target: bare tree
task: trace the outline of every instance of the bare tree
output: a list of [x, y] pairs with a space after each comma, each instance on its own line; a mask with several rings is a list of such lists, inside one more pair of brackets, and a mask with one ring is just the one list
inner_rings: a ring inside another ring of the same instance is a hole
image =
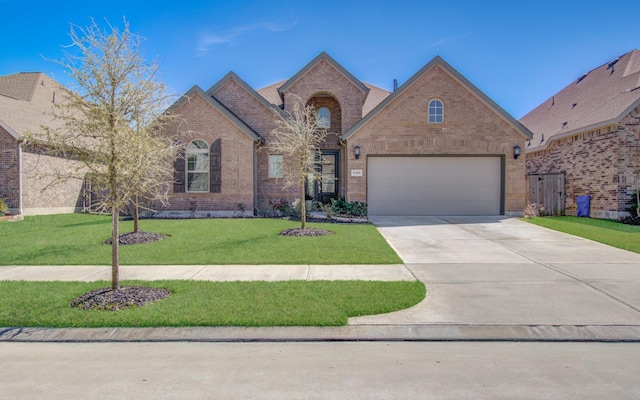
[[64, 58], [57, 61], [76, 82], [77, 87], [65, 93], [65, 99], [54, 109], [54, 118], [62, 122], [60, 127], [43, 127], [45, 141], [48, 148], [58, 156], [71, 157], [81, 162], [85, 168], [80, 171], [57, 171], [58, 179], [79, 178], [89, 177], [93, 188], [100, 193], [98, 207], [112, 214], [112, 290], [118, 290], [119, 283], [119, 214], [136, 195], [166, 202], [168, 185], [171, 179], [171, 163], [166, 161], [177, 153], [174, 143], [160, 136], [159, 128], [173, 116], [161, 113], [171, 101], [165, 93], [165, 85], [158, 78], [158, 62], [146, 62], [140, 48], [144, 40], [130, 31], [128, 22], [123, 19], [124, 27], [120, 29], [107, 23], [107, 29], [102, 29], [93, 19], [91, 24], [84, 28], [72, 25], [70, 33], [71, 43], [66, 49]]
[[294, 187], [299, 189], [300, 205], [301, 229], [305, 229], [306, 225], [305, 186], [309, 180], [320, 180], [322, 176], [316, 165], [323, 160], [320, 147], [327, 135], [327, 131], [318, 125], [317, 115], [314, 107], [310, 105], [305, 105], [300, 97], [292, 95], [287, 99], [293, 101], [291, 109], [287, 111], [276, 111], [276, 128], [271, 131], [271, 140], [267, 146], [268, 152], [276, 154], [282, 154], [286, 156], [283, 167], [283, 174], [284, 188]]

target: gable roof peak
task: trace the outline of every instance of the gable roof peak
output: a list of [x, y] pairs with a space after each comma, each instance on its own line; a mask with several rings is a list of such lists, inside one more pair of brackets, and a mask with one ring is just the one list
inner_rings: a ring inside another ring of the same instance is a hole
[[192, 97], [199, 96], [205, 100], [208, 104], [214, 108], [254, 141], [263, 143], [264, 139], [260, 135], [226, 107], [213, 96], [201, 89], [198, 85], [195, 85], [170, 106], [165, 112], [174, 112], [186, 103], [190, 102]]
[[370, 112], [342, 135], [342, 139], [345, 140], [352, 136], [363, 126], [403, 93], [430, 70], [437, 65], [497, 114], [506, 122], [526, 138], [531, 138], [533, 135], [529, 130], [490, 98], [442, 58], [438, 54], [405, 82], [381, 102]]
[[207, 94], [217, 99], [216, 94], [219, 90], [225, 86], [229, 81], [233, 81], [245, 90], [248, 94], [254, 98], [268, 109], [272, 109], [273, 105], [268, 102], [264, 97], [249, 85], [234, 72], [230, 70], [226, 75], [213, 85], [206, 91]]
[[323, 61], [328, 63], [358, 88], [363, 93], [363, 103], [369, 91], [369, 88], [342, 66], [326, 52], [323, 51], [312, 60], [280, 87], [278, 89], [280, 96], [283, 97], [285, 92], [302, 77], [318, 64]]

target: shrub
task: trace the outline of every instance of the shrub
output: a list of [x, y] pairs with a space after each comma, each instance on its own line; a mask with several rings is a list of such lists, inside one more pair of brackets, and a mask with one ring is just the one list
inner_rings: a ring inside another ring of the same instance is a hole
[[524, 217], [528, 219], [532, 219], [531, 218], [540, 216], [543, 211], [544, 213], [544, 207], [542, 204], [534, 203], [528, 203], [524, 210]]
[[[285, 217], [300, 218], [301, 205], [299, 199], [294, 200], [290, 205], [286, 199], [276, 199], [274, 200], [269, 200], [269, 203], [276, 212], [277, 210], [280, 215]], [[310, 210], [306, 210], [308, 215]]]
[[8, 213], [9, 209], [5, 198], [0, 198], [0, 215], [2, 215]]
[[321, 211], [325, 213], [327, 218], [327, 219], [331, 220], [335, 213], [331, 204], [321, 204], [320, 207]]
[[634, 191], [633, 195], [632, 195], [630, 207], [625, 211], [628, 211], [631, 215], [632, 216], [638, 216], [638, 196], [637, 191]]
[[331, 201], [332, 209], [335, 213], [339, 215], [358, 216], [367, 216], [367, 203], [355, 201], [351, 202], [347, 202], [343, 196], [339, 196]]

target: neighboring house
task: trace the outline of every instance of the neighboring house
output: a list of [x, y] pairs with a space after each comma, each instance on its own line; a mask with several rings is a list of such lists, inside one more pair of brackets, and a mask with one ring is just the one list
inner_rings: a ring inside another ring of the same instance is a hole
[[186, 145], [186, 157], [175, 160], [175, 182], [167, 211], [231, 214], [242, 210], [251, 214], [273, 209], [273, 204], [282, 199], [291, 201], [298, 197], [294, 189], [283, 191], [281, 165], [287, 161], [286, 154], [270, 154], [266, 149], [274, 124], [275, 110], [291, 108], [290, 95], [297, 95], [317, 110], [320, 123], [330, 131], [322, 149], [326, 163], [317, 166], [326, 179], [308, 184], [308, 196], [323, 203], [342, 195], [349, 201], [368, 202], [370, 215], [484, 215], [521, 214], [525, 205], [525, 157], [515, 158], [514, 151], [523, 148], [531, 133], [441, 58], [437, 56], [392, 93], [360, 81], [324, 51], [289, 79], [257, 91], [232, 72], [228, 74], [206, 91], [195, 86], [169, 109], [183, 117], [180, 122], [165, 128], [166, 134], [175, 137]]
[[58, 83], [41, 73], [20, 73], [0, 77], [0, 198], [6, 199], [11, 213], [28, 215], [75, 212], [83, 208], [83, 180], [70, 180], [64, 183], [51, 185], [52, 179], [50, 172], [56, 167], [77, 169], [81, 167], [78, 162], [46, 155], [42, 148], [25, 143], [24, 137], [28, 132], [37, 133], [41, 131], [41, 126], [52, 126], [56, 123], [51, 115], [55, 103], [63, 98], [63, 89]]
[[[567, 215], [576, 215], [576, 197], [590, 195], [590, 213], [592, 217], [613, 219], [627, 215], [637, 184], [636, 180], [639, 169], [640, 109], [640, 51], [633, 50], [584, 74], [519, 120], [535, 135], [526, 145], [526, 164], [530, 185], [532, 202], [541, 192], [548, 192], [543, 196], [549, 203], [564, 198], [561, 207]], [[543, 182], [552, 174], [564, 179], [564, 184], [546, 186], [538, 183]]]

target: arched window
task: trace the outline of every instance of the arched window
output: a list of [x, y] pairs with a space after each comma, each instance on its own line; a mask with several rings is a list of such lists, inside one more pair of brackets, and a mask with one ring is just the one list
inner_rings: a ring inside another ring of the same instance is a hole
[[209, 153], [209, 147], [207, 143], [201, 140], [192, 140], [187, 146], [186, 152], [187, 166], [187, 192], [209, 192], [210, 176]]
[[330, 110], [326, 107], [320, 107], [317, 112], [317, 121], [318, 127], [325, 128], [330, 128], [331, 115]]
[[443, 104], [439, 99], [434, 99], [429, 102], [428, 109], [428, 123], [443, 123], [444, 117], [444, 109]]

